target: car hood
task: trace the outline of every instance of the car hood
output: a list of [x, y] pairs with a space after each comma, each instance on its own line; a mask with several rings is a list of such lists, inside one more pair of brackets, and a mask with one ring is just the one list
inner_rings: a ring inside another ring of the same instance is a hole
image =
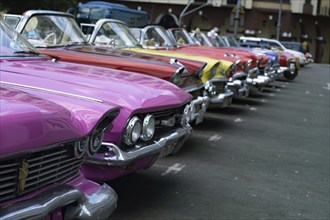
[[[97, 46], [85, 45], [87, 46], [76, 46], [53, 48], [38, 48], [41, 52], [47, 55], [48, 54], [60, 57], [60, 60], [63, 61], [75, 63], [88, 64], [95, 66], [107, 67], [112, 69], [116, 69], [129, 71], [136, 72], [152, 76], [166, 80], [169, 80], [175, 73], [179, 67], [175, 65], [170, 64], [170, 58], [160, 57], [128, 51], [123, 50]], [[162, 71], [156, 71], [160, 69]]]
[[303, 59], [301, 60], [305, 59], [305, 57], [303, 53], [301, 52], [289, 49], [285, 49], [284, 51], [289, 53], [295, 56], [299, 57], [299, 59]]
[[[33, 150], [37, 148], [44, 147], [63, 142], [76, 140], [90, 134], [92, 130], [103, 116], [112, 107], [90, 101], [82, 100], [77, 100], [70, 98], [60, 97], [56, 95], [29, 89], [19, 89], [4, 83], [0, 83], [0, 131], [0, 157], [28, 150]], [[86, 108], [86, 101], [89, 105], [89, 109]]]
[[[198, 53], [207, 56], [220, 59], [226, 60], [232, 62], [234, 62], [239, 59], [244, 65], [249, 59], [253, 59], [252, 67], [254, 67], [258, 64], [256, 63], [257, 57], [253, 53], [245, 52], [241, 50], [237, 50], [230, 48], [231, 49], [218, 47], [197, 46], [191, 46], [193, 45], [189, 46], [183, 46], [182, 49], [185, 52], [194, 53]], [[232, 54], [236, 55], [233, 57], [229, 56]]]
[[151, 54], [156, 55], [169, 57], [186, 59], [196, 61], [201, 61], [206, 63], [206, 65], [204, 69], [205, 72], [209, 72], [213, 66], [214, 65], [219, 62], [219, 60], [207, 57], [204, 57], [192, 54], [186, 54], [182, 51], [179, 49], [172, 49], [168, 50], [158, 49], [151, 49], [133, 48], [129, 48], [131, 49], [126, 49], [124, 50], [128, 50], [146, 54]]
[[27, 60], [21, 60], [1, 62], [2, 71], [7, 70], [8, 74], [1, 74], [1, 80], [5, 81], [7, 80], [13, 82], [60, 91], [70, 94], [80, 95], [102, 100], [102, 101], [115, 104], [132, 111], [137, 109], [152, 108], [161, 108], [170, 105], [178, 106], [190, 100], [191, 96], [178, 87], [166, 81], [145, 75], [129, 72], [91, 66], [74, 64], [62, 62], [54, 62], [36, 59], [31, 59]]
[[133, 48], [132, 50], [143, 53], [154, 54], [164, 56], [180, 58], [192, 60], [197, 61], [201, 61], [206, 63], [206, 65], [204, 69], [204, 73], [202, 79], [204, 83], [210, 79], [211, 71], [212, 67], [220, 62], [221, 63], [217, 69], [215, 78], [221, 78], [226, 77], [224, 73], [232, 64], [232, 62], [223, 59], [215, 58], [201, 54], [197, 52], [193, 52], [182, 50], [182, 48], [173, 48], [169, 50], [161, 49], [147, 49]]

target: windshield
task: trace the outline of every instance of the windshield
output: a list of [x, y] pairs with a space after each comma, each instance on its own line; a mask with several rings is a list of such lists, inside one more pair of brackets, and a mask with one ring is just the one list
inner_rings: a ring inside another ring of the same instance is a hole
[[165, 29], [161, 27], [150, 27], [152, 28], [148, 28], [143, 35], [143, 39], [141, 41], [142, 45], [149, 47], [174, 47], [174, 43], [168, 35]]
[[205, 34], [207, 33], [202, 32], [201, 35], [202, 36], [205, 43], [202, 45], [213, 46], [214, 46], [211, 41], [210, 38]]
[[1, 58], [8, 57], [23, 57], [40, 56], [39, 52], [30, 44], [14, 29], [9, 27], [7, 23], [4, 20], [0, 19], [0, 43], [1, 41], [0, 56]]
[[195, 45], [194, 41], [193, 40], [189, 35], [184, 29], [171, 29], [172, 36], [175, 38], [176, 42], [179, 46], [191, 45]]
[[191, 34], [192, 39], [194, 40], [196, 45], [211, 46], [213, 46], [212, 42], [210, 40], [207, 35], [203, 32], [195, 32]]
[[37, 47], [49, 47], [64, 46], [74, 44], [81, 44], [86, 43], [86, 39], [84, 37], [82, 32], [76, 24], [75, 20], [70, 17], [57, 15], [36, 15], [31, 17], [30, 17], [25, 26], [22, 33], [28, 40], [31, 44]]
[[216, 35], [214, 39], [213, 37], [213, 41], [212, 41], [215, 46], [218, 47], [228, 47], [226, 43], [221, 37], [222, 36]]
[[225, 37], [229, 45], [229, 46], [234, 47], [240, 47], [240, 46], [236, 39], [232, 36], [228, 36], [226, 37]]
[[138, 41], [135, 38], [132, 34], [127, 26], [121, 23], [113, 22], [106, 22], [98, 29], [96, 35], [91, 43], [95, 43], [97, 45], [107, 45], [112, 46], [117, 48], [132, 47], [138, 47], [139, 45]]

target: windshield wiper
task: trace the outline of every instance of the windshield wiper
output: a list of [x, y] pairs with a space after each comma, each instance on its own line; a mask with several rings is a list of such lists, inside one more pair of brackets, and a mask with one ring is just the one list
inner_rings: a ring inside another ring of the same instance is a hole
[[37, 55], [41, 55], [41, 53], [34, 51], [27, 51], [21, 50], [23, 51], [15, 51], [14, 54], [26, 54]]

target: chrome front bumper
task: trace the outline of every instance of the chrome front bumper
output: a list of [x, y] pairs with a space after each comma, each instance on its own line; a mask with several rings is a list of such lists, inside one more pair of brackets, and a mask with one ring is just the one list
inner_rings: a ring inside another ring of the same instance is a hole
[[[213, 78], [205, 83], [205, 90], [209, 98], [209, 108], [222, 108], [230, 106], [234, 95], [232, 91], [230, 91], [227, 87], [228, 80], [227, 79], [219, 78]], [[220, 84], [220, 88], [217, 88], [217, 84], [219, 86]], [[222, 91], [223, 89], [223, 92], [219, 92], [219, 90]]]
[[270, 78], [271, 78], [272, 81], [277, 81], [275, 80], [279, 79], [283, 78], [284, 69], [286, 69], [286, 67], [283, 68], [279, 66], [275, 66], [277, 67], [272, 67], [264, 74], [267, 76]]
[[117, 206], [117, 200], [118, 198], [116, 192], [111, 187], [104, 183], [100, 188], [91, 194], [87, 195], [72, 186], [66, 185], [60, 185], [45, 191], [25, 201], [15, 203], [1, 208], [0, 213], [0, 220], [15, 219], [44, 219], [48, 216], [55, 210], [60, 208], [67, 207], [64, 217], [66, 219], [80, 219], [85, 220], [100, 219], [108, 219]]
[[263, 87], [267, 85], [271, 82], [273, 81], [270, 77], [262, 75], [258, 75], [258, 77], [256, 78], [247, 78], [247, 80], [246, 81], [249, 86], [253, 86], [254, 87], [259, 88]]
[[235, 98], [236, 97], [246, 97], [249, 95], [250, 87], [246, 82], [246, 77], [247, 79], [248, 74], [243, 72], [241, 72], [234, 74], [234, 75], [229, 81], [226, 86], [226, 88], [233, 92]]
[[192, 132], [192, 126], [188, 125], [183, 128], [178, 128], [166, 136], [161, 138], [158, 140], [154, 140], [153, 144], [141, 147], [142, 146], [135, 146], [133, 150], [125, 151], [118, 146], [112, 143], [108, 143], [104, 142], [103, 145], [107, 147], [108, 151], [102, 154], [97, 154], [93, 157], [88, 158], [86, 161], [87, 164], [95, 165], [114, 166], [127, 166], [136, 161], [145, 157], [152, 155], [161, 155], [167, 151], [172, 151], [168, 153], [174, 153], [179, 151]]
[[246, 80], [243, 81], [239, 80], [233, 80], [232, 82], [228, 82], [227, 84], [227, 88], [234, 93], [234, 97], [248, 97], [249, 95], [250, 87], [246, 82]]
[[224, 93], [221, 93], [214, 97], [211, 97], [210, 99], [210, 103], [209, 107], [212, 108], [214, 107], [219, 108], [219, 107], [222, 108], [227, 107], [231, 105], [232, 101], [234, 95], [232, 91], [228, 90]]

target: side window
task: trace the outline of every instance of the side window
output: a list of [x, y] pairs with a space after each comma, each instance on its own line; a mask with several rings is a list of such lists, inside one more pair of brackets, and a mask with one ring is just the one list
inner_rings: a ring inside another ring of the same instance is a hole
[[268, 43], [272, 48], [281, 49], [280, 45], [275, 42], [268, 42]]
[[20, 20], [20, 17], [14, 17], [8, 16], [4, 16], [4, 20], [13, 28], [17, 28], [16, 27]]

